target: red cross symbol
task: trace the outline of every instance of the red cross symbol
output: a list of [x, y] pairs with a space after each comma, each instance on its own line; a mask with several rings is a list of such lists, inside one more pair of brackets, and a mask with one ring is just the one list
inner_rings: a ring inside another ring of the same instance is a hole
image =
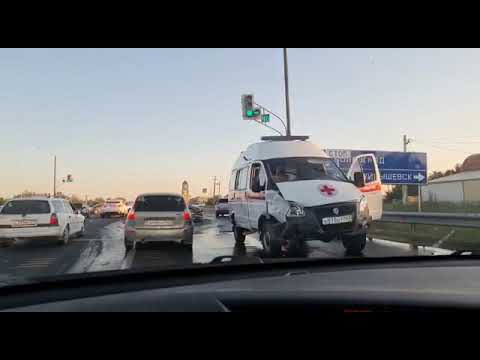
[[336, 192], [336, 189], [327, 185], [323, 185], [320, 189], [320, 192], [326, 195], [331, 196]]

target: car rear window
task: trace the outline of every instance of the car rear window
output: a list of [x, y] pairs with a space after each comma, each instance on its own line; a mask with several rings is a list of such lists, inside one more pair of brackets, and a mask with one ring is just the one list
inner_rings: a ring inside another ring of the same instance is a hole
[[11, 201], [5, 205], [0, 214], [46, 214], [50, 213], [50, 206], [48, 201], [36, 200], [23, 200], [19, 201]]
[[228, 203], [228, 199], [220, 199], [219, 198], [218, 203]]
[[134, 206], [134, 210], [140, 212], [145, 212], [168, 211], [185, 211], [185, 203], [182, 197], [176, 196], [158, 196], [142, 196], [137, 199]]

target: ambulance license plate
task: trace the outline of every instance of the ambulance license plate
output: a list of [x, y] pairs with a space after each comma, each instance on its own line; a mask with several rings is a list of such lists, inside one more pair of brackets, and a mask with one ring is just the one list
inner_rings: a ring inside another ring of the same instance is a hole
[[345, 216], [331, 217], [327, 217], [322, 219], [322, 224], [325, 225], [330, 225], [344, 223], [352, 222], [353, 220], [353, 216], [351, 215], [343, 215]]

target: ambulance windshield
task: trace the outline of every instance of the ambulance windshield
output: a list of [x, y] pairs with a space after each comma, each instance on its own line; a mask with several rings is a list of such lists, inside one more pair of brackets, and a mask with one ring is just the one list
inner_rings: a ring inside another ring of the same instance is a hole
[[275, 183], [296, 181], [313, 180], [331, 180], [349, 182], [342, 170], [338, 168], [334, 161], [328, 158], [314, 157], [300, 157], [296, 158], [282, 158], [266, 160], [265, 162], [270, 172], [272, 179]]

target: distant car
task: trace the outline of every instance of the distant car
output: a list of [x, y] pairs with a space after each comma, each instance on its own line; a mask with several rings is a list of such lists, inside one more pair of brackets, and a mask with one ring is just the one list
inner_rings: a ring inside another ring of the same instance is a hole
[[124, 204], [127, 206], [127, 213], [130, 212], [131, 208], [133, 207], [134, 203], [133, 201], [129, 201]]
[[81, 211], [81, 214], [87, 218], [89, 218], [93, 211], [93, 208], [87, 205], [83, 205], [80, 211]]
[[215, 213], [216, 217], [219, 217], [221, 215], [229, 215], [230, 213], [228, 201], [228, 198], [220, 198], [217, 202], [215, 206]]
[[104, 203], [102, 207], [100, 207], [100, 216], [103, 218], [118, 215], [123, 217], [127, 215], [128, 211], [127, 212], [127, 207], [124, 201], [122, 200], [109, 200]]
[[72, 203], [73, 208], [81, 213], [85, 218], [89, 218], [91, 209], [88, 205], [81, 203]]
[[128, 214], [125, 227], [124, 240], [127, 251], [133, 248], [136, 243], [159, 242], [176, 242], [185, 246], [191, 250], [193, 243], [193, 225], [191, 213], [186, 205], [182, 195], [171, 193], [147, 193], [138, 196], [133, 207]]
[[195, 222], [199, 222], [203, 221], [203, 211], [201, 207], [197, 205], [193, 204], [189, 204], [188, 207], [191, 213], [193, 221]]
[[74, 210], [69, 202], [63, 199], [58, 198], [23, 198], [21, 199], [15, 199], [7, 202], [0, 212], [0, 239], [9, 239], [55, 238], [60, 244], [67, 244], [72, 235], [80, 236], [84, 235], [85, 229], [85, 217], [78, 212]]

